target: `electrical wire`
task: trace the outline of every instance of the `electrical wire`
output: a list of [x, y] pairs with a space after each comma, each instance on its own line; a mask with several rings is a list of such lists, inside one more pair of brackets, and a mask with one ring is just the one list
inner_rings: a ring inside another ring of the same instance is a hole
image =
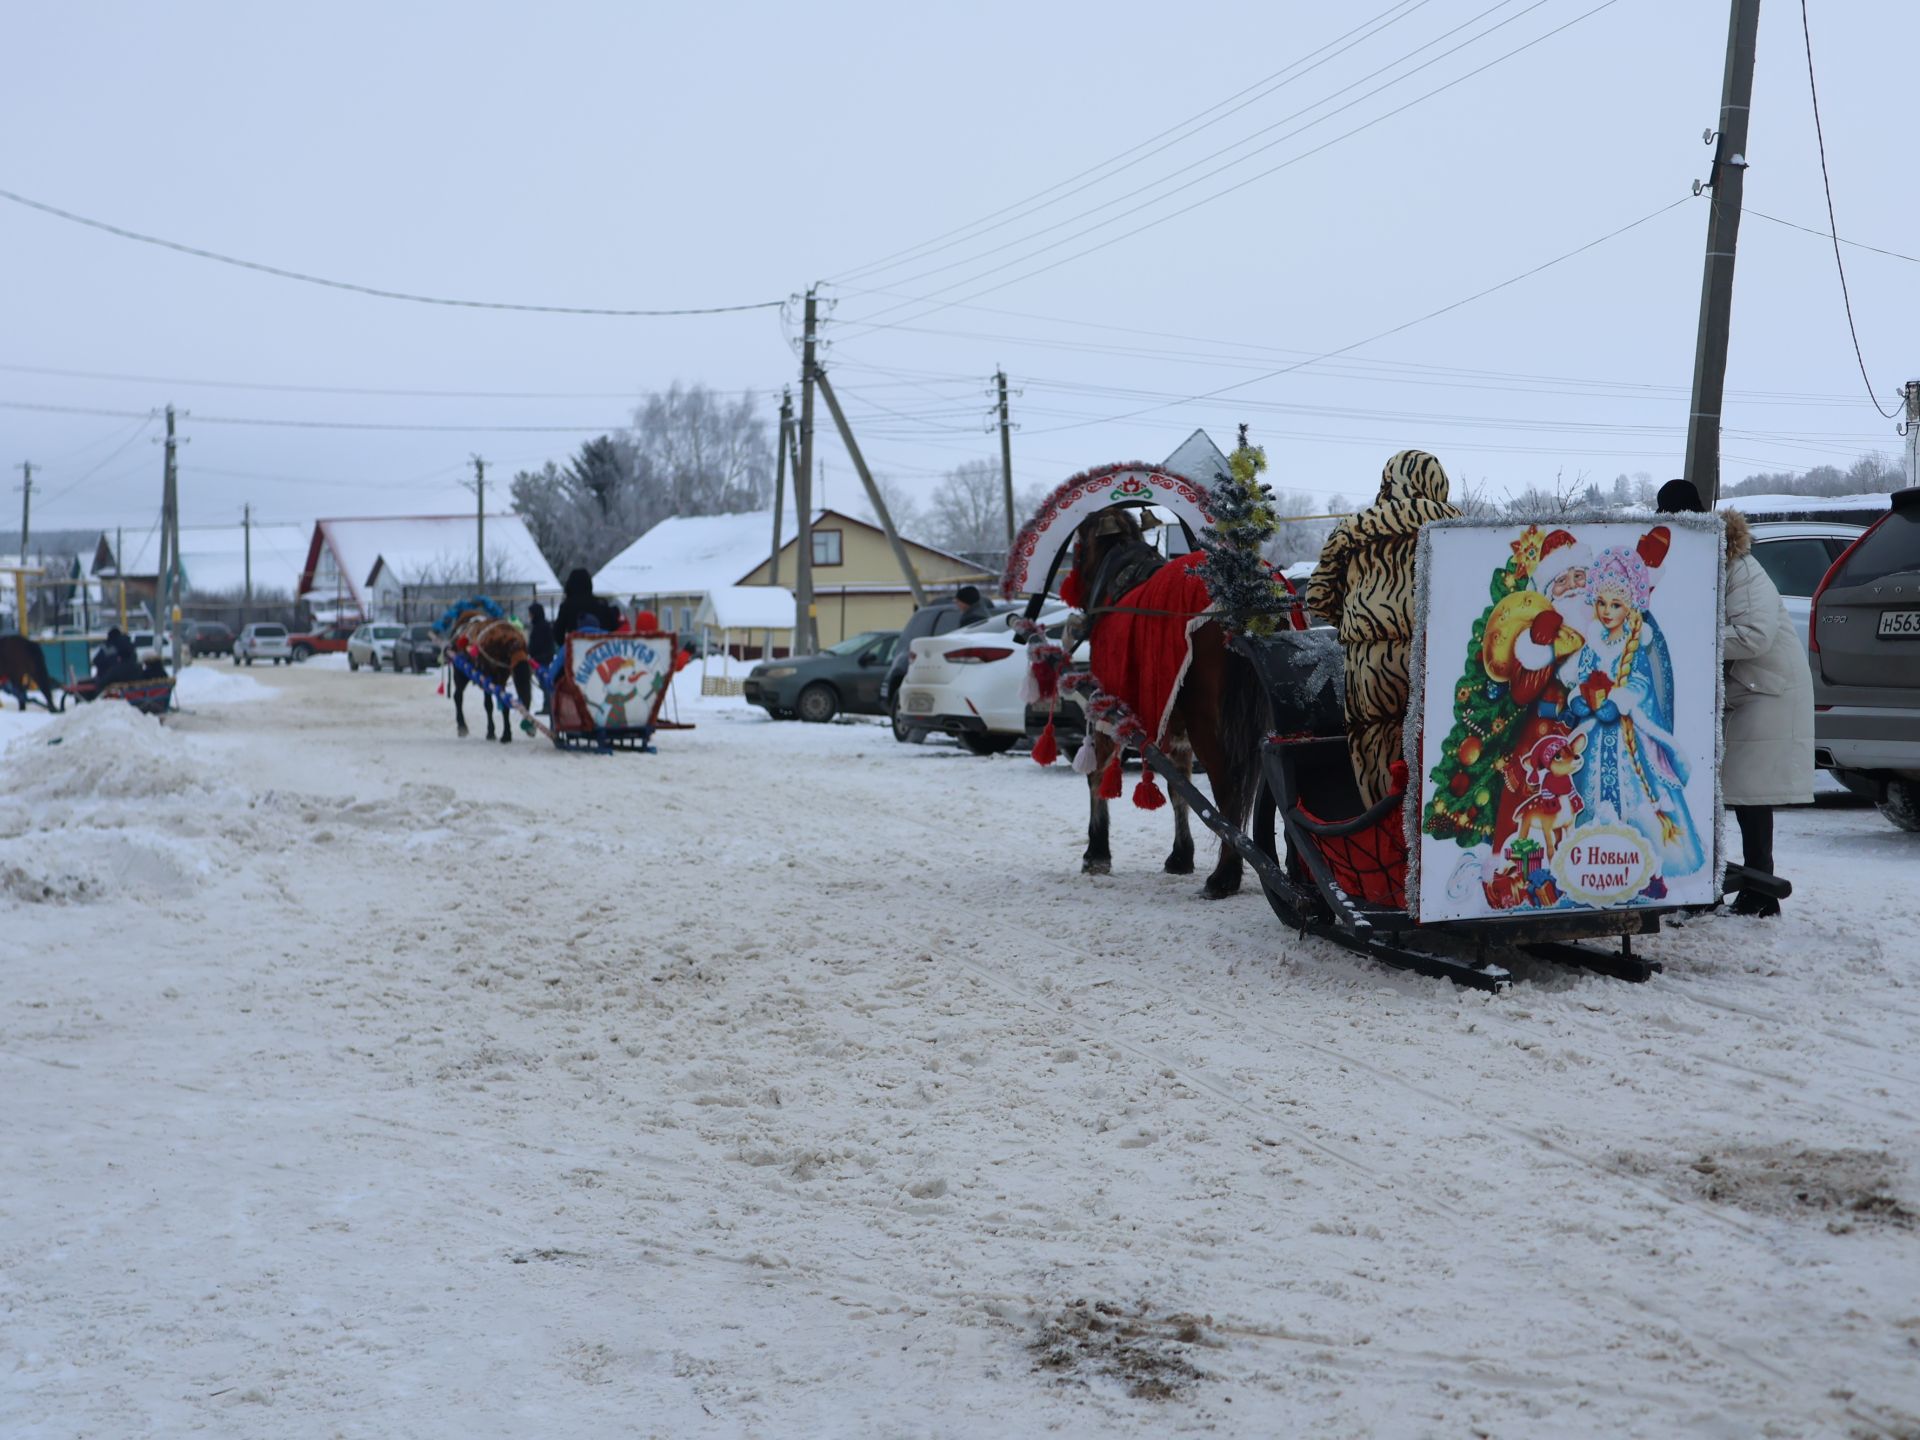
[[1886, 410], [1881, 408], [1865, 363], [1854, 319], [1840, 247], [1822, 126], [1812, 52], [1807, 0], [1801, 0], [1803, 31], [1813, 113], [1834, 254], [1848, 327], [1857, 363], [1870, 401], [1883, 418], [1891, 420], [1898, 417], [1901, 408]]
[[[1299, 59], [1221, 101], [1114, 155], [1027, 197], [925, 241], [838, 274], [830, 280], [848, 280], [894, 268], [962, 244], [1048, 207], [1103, 182], [1219, 123], [1332, 60], [1423, 7], [1429, 0], [1401, 0], [1396, 4]], [[1361, 36], [1351, 44], [1342, 44], [1356, 36]], [[1163, 139], [1168, 143], [1150, 149]], [[1376, 26], [1365, 36], [1360, 33]]]
[[[1524, 43], [1331, 139], [1181, 207], [1086, 248], [965, 295], [960, 300], [969, 301], [1032, 278], [1136, 236], [1189, 213], [1326, 150], [1451, 89], [1536, 46], [1616, 4], [1619, 0], [1601, 0], [1600, 4]], [[1246, 156], [1217, 168], [1162, 195], [1022, 256], [935, 290], [923, 299], [931, 303], [936, 297], [1007, 269], [1091, 234], [1131, 214], [1139, 212], [1230, 168], [1289, 139], [1289, 135], [1280, 137]], [[878, 317], [906, 307], [897, 305], [864, 317], [857, 317], [842, 324], [872, 329], [887, 327]], [[1396, 79], [1330, 113], [1335, 114], [1398, 84]], [[939, 301], [910, 319], [920, 319], [959, 301]], [[1417, 68], [1423, 68], [1455, 52], [1449, 51]]]
[[1182, 404], [1210, 399], [1299, 370], [1395, 335], [1491, 295], [1567, 261], [1646, 224], [1686, 203], [1692, 196], [1684, 196], [1576, 248], [1468, 296], [1360, 340], [1216, 389], [1120, 414], [1034, 432], [1046, 433], [1132, 418]]
[[[585, 433], [625, 429], [627, 421], [581, 425], [519, 425], [473, 424], [464, 425], [300, 419], [211, 415], [194, 412], [191, 417], [198, 424], [255, 426], [312, 429], [457, 433]], [[132, 418], [147, 413], [101, 408], [0, 400], [0, 408], [41, 412]]]
[[158, 417], [157, 412], [150, 411], [133, 432], [122, 443], [90, 469], [65, 486], [49, 495], [42, 503], [43, 507], [50, 507], [58, 504], [60, 500], [91, 478], [126, 451], [147, 432]]
[[1838, 236], [1768, 214], [1743, 205], [1743, 215], [1751, 216], [1822, 238], [1836, 240], [1841, 244], [1891, 258], [1913, 263], [1920, 264], [1920, 256], [1910, 255]]
[[223, 264], [317, 286], [380, 298], [435, 306], [549, 314], [630, 318], [650, 318], [711, 315], [779, 308], [784, 299], [732, 305], [681, 308], [635, 309], [550, 305], [440, 297], [397, 291], [322, 277], [233, 256], [144, 233], [75, 213], [0, 187], [0, 198], [49, 215], [123, 238]]
[[[46, 376], [58, 378], [208, 388], [381, 397], [521, 400], [578, 399], [641, 400], [656, 398], [666, 392], [628, 391], [573, 392], [461, 390], [343, 386], [174, 377], [114, 372], [101, 372], [0, 362], [0, 372]], [[708, 393], [733, 398], [755, 399], [766, 392], [751, 389]]]

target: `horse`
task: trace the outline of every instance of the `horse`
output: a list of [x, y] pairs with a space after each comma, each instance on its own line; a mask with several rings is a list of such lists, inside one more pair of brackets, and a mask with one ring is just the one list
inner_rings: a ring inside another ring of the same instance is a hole
[[[448, 654], [459, 653], [492, 684], [504, 687], [510, 679], [525, 714], [532, 714], [532, 663], [527, 651], [526, 638], [518, 626], [477, 606], [460, 612], [449, 627]], [[465, 738], [469, 732], [464, 715], [463, 695], [470, 679], [459, 665], [453, 666], [454, 698], [458, 735]], [[482, 686], [489, 742], [494, 739], [494, 697]], [[511, 717], [503, 709], [500, 742], [510, 743], [512, 735]]]
[[13, 693], [23, 711], [28, 707], [29, 687], [38, 688], [48, 711], [55, 710], [51, 679], [43, 651], [37, 643], [22, 635], [0, 636], [0, 686]]
[[[1189, 781], [1196, 755], [1206, 772], [1217, 810], [1234, 827], [1244, 829], [1260, 781], [1258, 749], [1265, 727], [1265, 695], [1252, 664], [1229, 648], [1225, 631], [1217, 621], [1209, 620], [1191, 630], [1191, 661], [1173, 699], [1164, 748]], [[1074, 531], [1072, 557], [1085, 619], [1077, 625], [1090, 636], [1097, 670], [1101, 620], [1125, 594], [1170, 563], [1145, 541], [1138, 523], [1124, 510], [1107, 510], [1089, 517]], [[1090, 819], [1082, 870], [1090, 875], [1111, 873], [1108, 803], [1101, 793], [1101, 777], [1119, 744], [1112, 734], [1090, 726], [1096, 764], [1089, 775]], [[1191, 874], [1195, 865], [1188, 804], [1174, 790], [1175, 839], [1162, 868], [1169, 874]], [[1217, 864], [1204, 883], [1203, 893], [1214, 900], [1238, 893], [1243, 877], [1243, 859], [1235, 846], [1222, 844]]]

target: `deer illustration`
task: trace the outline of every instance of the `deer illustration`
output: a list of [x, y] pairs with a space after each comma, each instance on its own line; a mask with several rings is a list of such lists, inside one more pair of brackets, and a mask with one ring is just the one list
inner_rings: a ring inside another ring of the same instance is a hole
[[1583, 767], [1586, 736], [1582, 734], [1571, 738], [1561, 733], [1543, 736], [1521, 760], [1523, 776], [1534, 791], [1515, 809], [1515, 845], [1526, 841], [1537, 830], [1543, 847], [1543, 863], [1550, 863], [1565, 833], [1572, 828], [1583, 804], [1571, 777]]

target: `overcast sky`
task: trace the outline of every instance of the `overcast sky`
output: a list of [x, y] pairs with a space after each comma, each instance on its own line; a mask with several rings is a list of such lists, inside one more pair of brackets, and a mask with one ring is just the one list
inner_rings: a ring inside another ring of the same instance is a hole
[[[9, 6], [0, 187], [103, 221], [243, 258], [375, 287], [484, 300], [618, 308], [721, 306], [783, 299], [820, 280], [833, 302], [826, 362], [877, 467], [918, 488], [966, 458], [997, 458], [986, 396], [997, 363], [1013, 377], [1018, 482], [1052, 482], [1092, 463], [1163, 456], [1197, 424], [1228, 444], [1236, 421], [1251, 422], [1283, 487], [1368, 494], [1393, 449], [1431, 448], [1454, 475], [1505, 490], [1566, 473], [1679, 473], [1708, 202], [1684, 197], [1709, 167], [1700, 132], [1717, 121], [1728, 7], [1717, 0], [1354, 0], [1354, 4], [792, 5], [465, 4]], [[627, 419], [636, 396], [678, 380], [759, 393], [770, 416], [796, 371], [796, 310], [671, 319], [595, 318], [439, 308], [317, 288], [153, 248], [0, 201], [0, 459], [38, 461], [35, 527], [153, 525], [161, 461], [138, 415], [171, 401], [183, 409], [182, 523], [237, 524], [243, 502], [268, 519], [466, 509], [470, 453], [488, 456], [499, 482]], [[1725, 468], [1730, 478], [1898, 450], [1856, 371], [1828, 241], [1751, 215], [1827, 229], [1797, 4], [1765, 0], [1734, 314]], [[1912, 179], [1910, 2], [1812, 0], [1815, 53], [1841, 235], [1920, 254]], [[1920, 366], [1920, 263], [1845, 251], [1864, 357], [1885, 404]], [[1646, 223], [1507, 289], [1321, 364], [1255, 378], [1416, 319], [1651, 215]], [[843, 450], [823, 433], [828, 502], [851, 504], [856, 484]], [[1095, 168], [1197, 115], [1214, 123], [1167, 134], [1123, 170]], [[302, 428], [228, 423], [243, 418], [445, 429]], [[1215, 401], [1164, 403], [1252, 379]], [[14, 470], [0, 526], [18, 523]]]

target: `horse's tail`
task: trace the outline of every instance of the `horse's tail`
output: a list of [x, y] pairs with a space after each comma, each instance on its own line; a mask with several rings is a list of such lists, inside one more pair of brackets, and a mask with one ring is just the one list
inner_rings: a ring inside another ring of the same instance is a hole
[[1225, 774], [1208, 777], [1216, 802], [1227, 819], [1244, 830], [1261, 782], [1261, 749], [1270, 726], [1266, 693], [1258, 672], [1250, 660], [1227, 644], [1220, 696], [1217, 737]]

